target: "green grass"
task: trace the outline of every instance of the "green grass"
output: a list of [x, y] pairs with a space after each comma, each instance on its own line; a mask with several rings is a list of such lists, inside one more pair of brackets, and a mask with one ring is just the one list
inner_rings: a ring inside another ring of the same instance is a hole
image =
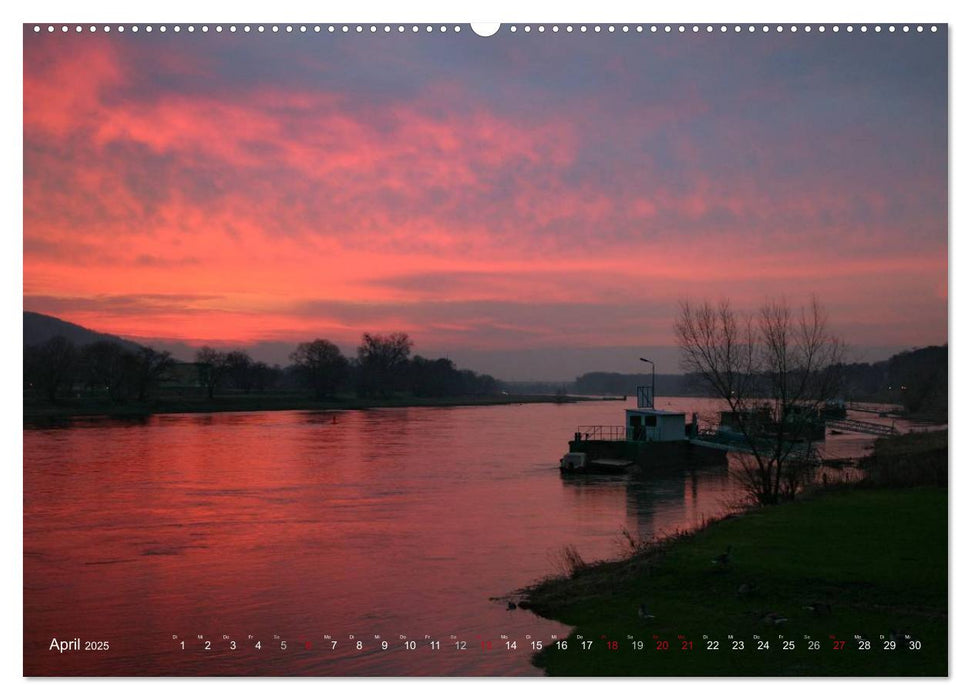
[[[539, 614], [576, 626], [565, 651], [548, 646], [533, 661], [552, 675], [613, 676], [947, 675], [947, 490], [930, 487], [892, 490], [850, 489], [795, 503], [753, 511], [645, 551], [626, 560], [589, 566], [568, 579], [549, 580], [530, 589], [526, 604]], [[890, 637], [891, 631], [906, 632], [921, 643], [921, 650], [883, 651], [880, 634]], [[731, 544], [731, 564], [723, 567], [711, 562]], [[789, 619], [778, 626], [762, 621], [770, 611]], [[644, 621], [636, 613], [642, 602], [656, 618]], [[816, 601], [832, 607], [821, 614], [805, 609]], [[871, 651], [860, 651], [856, 634], [869, 638]], [[733, 651], [729, 635], [744, 643], [745, 649]], [[705, 636], [719, 643], [719, 651], [708, 651]], [[807, 649], [810, 639], [821, 642], [818, 652]], [[593, 642], [590, 650], [580, 650], [580, 638]], [[770, 643], [767, 651], [756, 650], [758, 640]], [[794, 650], [782, 650], [783, 642], [792, 640]], [[657, 650], [658, 643], [667, 640], [668, 651]], [[633, 650], [635, 641], [643, 641], [644, 650]], [[619, 641], [616, 652], [607, 647], [612, 640]], [[744, 583], [756, 590], [739, 592]], [[682, 651], [683, 642], [691, 642], [691, 649]], [[842, 639], [844, 650], [832, 649]]]

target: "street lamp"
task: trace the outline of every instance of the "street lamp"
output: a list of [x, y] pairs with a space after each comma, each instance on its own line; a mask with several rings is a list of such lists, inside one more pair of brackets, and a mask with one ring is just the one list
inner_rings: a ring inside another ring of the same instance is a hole
[[643, 357], [639, 357], [640, 361], [645, 362], [651, 364], [652, 370], [651, 398], [651, 406], [653, 407], [654, 403], [655, 391], [655, 363], [651, 360], [647, 359]]

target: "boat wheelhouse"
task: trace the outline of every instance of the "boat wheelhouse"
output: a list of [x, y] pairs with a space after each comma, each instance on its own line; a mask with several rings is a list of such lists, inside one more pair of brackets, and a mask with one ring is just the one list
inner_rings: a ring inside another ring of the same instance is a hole
[[567, 453], [560, 461], [560, 469], [565, 473], [622, 473], [632, 469], [641, 469], [663, 466], [695, 466], [726, 463], [724, 450], [692, 443], [692, 439], [697, 435], [697, 416], [693, 414], [689, 423], [685, 413], [657, 409], [654, 405], [654, 385], [637, 387], [637, 407], [625, 410], [624, 425], [579, 425]]

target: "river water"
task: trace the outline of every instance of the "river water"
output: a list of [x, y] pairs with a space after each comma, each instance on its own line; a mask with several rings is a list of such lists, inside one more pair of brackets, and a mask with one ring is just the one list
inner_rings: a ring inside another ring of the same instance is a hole
[[[586, 562], [623, 554], [623, 531], [642, 539], [692, 527], [723, 512], [739, 496], [725, 466], [687, 472], [675, 469], [640, 477], [562, 478], [556, 466], [578, 424], [622, 424], [625, 403], [606, 401], [481, 407], [384, 409], [340, 412], [283, 412], [165, 415], [134, 422], [103, 419], [74, 420], [69, 427], [24, 429], [24, 673], [37, 675], [539, 675], [528, 659], [535, 648], [569, 632], [566, 627], [509, 606], [505, 594], [563, 569], [563, 548], [572, 546]], [[716, 405], [704, 399], [659, 398], [659, 408], [715, 413]], [[840, 435], [826, 448], [837, 457], [860, 452], [872, 439]], [[52, 651], [52, 641], [79, 641], [80, 650]]]

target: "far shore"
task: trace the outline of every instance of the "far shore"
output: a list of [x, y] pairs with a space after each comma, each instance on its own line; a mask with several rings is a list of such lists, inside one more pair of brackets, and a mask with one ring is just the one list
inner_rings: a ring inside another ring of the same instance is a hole
[[24, 423], [42, 423], [80, 417], [104, 417], [135, 418], [163, 414], [308, 410], [306, 411], [355, 410], [382, 408], [486, 406], [532, 403], [571, 403], [591, 401], [623, 400], [619, 397], [595, 397], [540, 395], [516, 395], [512, 394], [442, 397], [395, 396], [383, 398], [362, 398], [347, 396], [317, 399], [298, 394], [237, 394], [211, 398], [166, 396], [146, 402], [113, 403], [103, 398], [68, 399], [53, 403], [24, 399]]

